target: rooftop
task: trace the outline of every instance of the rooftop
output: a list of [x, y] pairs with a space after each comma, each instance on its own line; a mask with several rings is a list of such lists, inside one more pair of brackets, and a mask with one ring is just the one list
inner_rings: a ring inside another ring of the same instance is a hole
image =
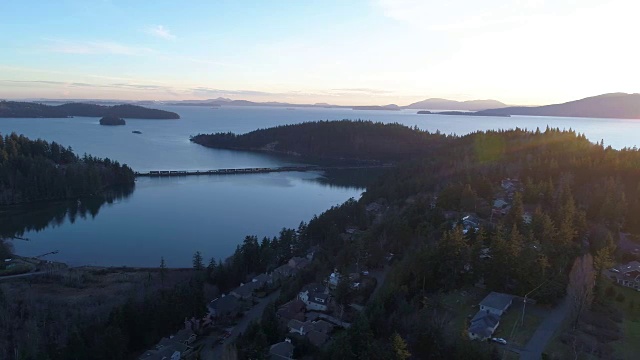
[[288, 341], [284, 341], [276, 344], [271, 345], [269, 352], [272, 356], [271, 359], [290, 359], [293, 354], [294, 346]]
[[483, 306], [495, 309], [504, 310], [509, 306], [514, 296], [507, 294], [495, 292], [492, 292], [484, 298], [480, 303], [480, 306]]
[[617, 267], [618, 270], [623, 274], [635, 271], [640, 271], [640, 262], [636, 261], [632, 261], [626, 264], [622, 264]]
[[311, 331], [306, 334], [308, 335], [306, 335], [309, 340], [314, 346], [319, 347], [321, 346], [327, 341], [328, 337], [325, 333], [320, 332], [316, 330], [311, 330]]

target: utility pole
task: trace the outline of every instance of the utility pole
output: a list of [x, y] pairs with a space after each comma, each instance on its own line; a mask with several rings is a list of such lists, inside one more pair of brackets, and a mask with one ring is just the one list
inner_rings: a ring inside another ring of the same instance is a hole
[[532, 293], [541, 287], [545, 284], [550, 281], [550, 280], [551, 279], [547, 280], [542, 283], [526, 294], [525, 294], [524, 298], [522, 315], [521, 320], [521, 325], [525, 324], [524, 323], [524, 319], [527, 301], [527, 297]]

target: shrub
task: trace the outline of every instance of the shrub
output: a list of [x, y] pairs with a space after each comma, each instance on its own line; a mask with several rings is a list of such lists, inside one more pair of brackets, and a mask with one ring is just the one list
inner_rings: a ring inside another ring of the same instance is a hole
[[625, 296], [621, 293], [616, 296], [615, 300], [619, 302], [624, 302], [625, 298]]

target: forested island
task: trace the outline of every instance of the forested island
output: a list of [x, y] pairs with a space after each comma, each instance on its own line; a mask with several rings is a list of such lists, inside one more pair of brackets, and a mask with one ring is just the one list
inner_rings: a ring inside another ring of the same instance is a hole
[[[272, 346], [290, 337], [296, 358], [331, 359], [499, 359], [508, 348], [492, 342], [470, 340], [479, 302], [498, 291], [512, 302], [493, 335], [506, 338], [511, 346], [561, 360], [569, 357], [620, 358], [621, 345], [638, 348], [630, 332], [640, 311], [637, 292], [612, 282], [607, 270], [615, 265], [638, 259], [638, 255], [620, 250], [624, 233], [640, 234], [640, 151], [634, 149], [617, 150], [590, 142], [581, 134], [557, 129], [478, 132], [464, 136], [449, 136], [391, 124], [337, 121], [285, 126], [242, 135], [222, 134], [200, 137], [219, 142], [215, 146], [258, 148], [283, 140], [281, 151], [317, 151], [324, 155], [360, 159], [394, 159], [398, 163], [368, 187], [361, 199], [348, 201], [274, 237], [247, 236], [227, 261], [203, 260], [200, 252], [193, 256], [193, 272], [185, 274], [180, 284], [171, 283], [164, 260], [159, 259], [160, 267], [142, 274], [140, 285], [128, 293], [127, 300], [108, 307], [87, 304], [92, 310], [72, 308], [37, 297], [28, 298], [26, 291], [12, 291], [0, 305], [0, 355], [11, 359], [15, 351], [25, 359], [87, 357], [110, 359], [134, 357], [184, 326], [184, 318], [203, 317], [212, 298], [228, 297], [261, 275], [274, 281], [250, 292], [243, 313], [270, 293], [274, 299], [235, 341], [225, 345], [221, 359], [268, 359]], [[338, 280], [328, 293], [331, 316], [351, 325], [331, 333], [331, 340], [320, 346], [290, 331], [286, 308], [313, 283], [328, 283], [334, 274]], [[47, 287], [58, 281], [81, 290], [109, 270], [93, 270], [84, 275], [54, 275], [29, 285]], [[560, 317], [550, 347], [529, 347], [528, 341], [549, 313], [557, 313]], [[215, 316], [213, 328], [198, 328], [193, 332], [202, 339], [237, 323], [243, 315]], [[294, 264], [306, 263], [292, 274], [276, 276]], [[380, 143], [387, 155], [373, 145]]]
[[102, 125], [113, 126], [126, 125], [126, 121], [123, 119], [113, 115], [109, 115], [100, 119], [99, 123]]
[[207, 147], [227, 149], [262, 151], [280, 153], [305, 157], [338, 160], [369, 161], [376, 161], [380, 162], [405, 160], [411, 158], [428, 154], [433, 148], [442, 145], [442, 136], [410, 128], [397, 124], [385, 124], [368, 121], [322, 121], [280, 126], [272, 128], [258, 130], [240, 135], [231, 133], [201, 134], [192, 137], [191, 141]]
[[69, 103], [55, 106], [29, 102], [0, 101], [0, 118], [63, 118], [76, 116], [87, 117], [96, 117], [115, 116], [121, 118], [150, 119], [178, 119], [181, 117], [177, 113], [158, 109], [153, 109], [135, 105], [126, 104], [109, 106], [83, 103]]
[[134, 174], [131, 168], [116, 161], [105, 159], [96, 158], [86, 154], [82, 157], [75, 155], [71, 148], [66, 148], [55, 142], [50, 143], [42, 140], [31, 140], [23, 136], [14, 133], [0, 138], [0, 205], [20, 204], [41, 201], [61, 200], [80, 197], [100, 193], [111, 186], [120, 185], [132, 185], [134, 181]]

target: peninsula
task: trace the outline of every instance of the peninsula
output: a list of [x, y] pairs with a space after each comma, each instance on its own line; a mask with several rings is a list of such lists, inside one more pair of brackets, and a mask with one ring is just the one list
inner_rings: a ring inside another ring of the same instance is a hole
[[153, 109], [135, 105], [127, 104], [109, 106], [83, 103], [69, 103], [55, 106], [38, 103], [30, 102], [0, 101], [0, 118], [63, 118], [76, 116], [87, 117], [104, 117], [109, 115], [121, 118], [150, 119], [178, 119], [181, 117], [176, 113], [157, 109]]
[[226, 149], [261, 151], [291, 155], [314, 159], [341, 161], [394, 162], [427, 155], [433, 148], [439, 146], [442, 141], [442, 137], [425, 131], [410, 128], [397, 124], [386, 124], [367, 121], [355, 121], [342, 120], [338, 121], [323, 121], [281, 126], [253, 131], [246, 134], [239, 135], [231, 133], [201, 134], [191, 137], [191, 141], [207, 147]]

